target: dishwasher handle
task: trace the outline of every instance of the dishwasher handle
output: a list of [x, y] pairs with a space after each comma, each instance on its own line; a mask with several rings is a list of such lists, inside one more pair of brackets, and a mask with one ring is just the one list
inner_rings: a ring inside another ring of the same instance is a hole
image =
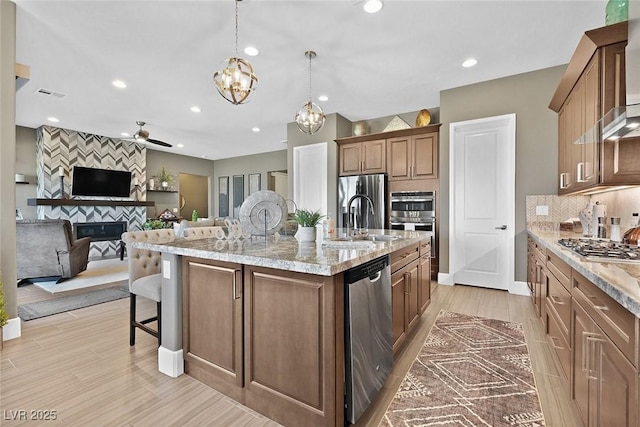
[[373, 275], [369, 277], [370, 282], [373, 283], [377, 282], [382, 276], [382, 271], [379, 271]]

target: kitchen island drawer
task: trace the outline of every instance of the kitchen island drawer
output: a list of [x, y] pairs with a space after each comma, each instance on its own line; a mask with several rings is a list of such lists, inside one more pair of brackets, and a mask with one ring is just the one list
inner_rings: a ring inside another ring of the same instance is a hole
[[560, 259], [557, 255], [550, 251], [547, 251], [546, 254], [547, 259], [546, 264], [548, 269], [558, 280], [564, 287], [569, 292], [571, 288], [571, 267], [567, 263]]
[[603, 291], [577, 271], [572, 270], [572, 296], [575, 302], [579, 303], [609, 338], [628, 359], [634, 366], [638, 367], [637, 352], [638, 318], [610, 297]]
[[559, 325], [563, 332], [568, 342], [571, 314], [571, 294], [553, 274], [549, 274], [547, 282], [548, 285], [546, 298], [547, 308], [553, 310], [557, 316]]
[[392, 274], [401, 268], [414, 260], [418, 259], [420, 246], [418, 242], [414, 244], [409, 246], [391, 253], [391, 272]]

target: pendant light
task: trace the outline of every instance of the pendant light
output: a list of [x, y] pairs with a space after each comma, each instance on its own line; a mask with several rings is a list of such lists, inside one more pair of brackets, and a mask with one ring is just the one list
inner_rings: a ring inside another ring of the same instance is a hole
[[325, 120], [325, 115], [321, 107], [312, 102], [311, 93], [311, 62], [312, 58], [316, 57], [316, 52], [312, 51], [306, 51], [305, 55], [309, 60], [309, 99], [297, 113], [295, 117], [295, 120], [300, 130], [304, 133], [311, 135], [316, 133], [323, 127]]
[[213, 79], [218, 91], [223, 98], [235, 105], [241, 104], [247, 102], [249, 96], [257, 89], [258, 79], [254, 73], [253, 68], [249, 62], [242, 58], [238, 57], [238, 4], [240, 0], [235, 0], [235, 57], [228, 58], [223, 64], [222, 70], [214, 72]]

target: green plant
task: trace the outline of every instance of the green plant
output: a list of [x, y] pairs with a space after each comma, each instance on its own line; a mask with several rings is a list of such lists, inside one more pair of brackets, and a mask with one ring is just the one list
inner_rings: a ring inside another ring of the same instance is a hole
[[0, 327], [1, 327], [7, 324], [8, 320], [8, 316], [5, 310], [5, 305], [3, 288], [3, 284], [1, 274], [0, 275]]
[[303, 227], [315, 227], [325, 215], [321, 214], [320, 211], [312, 211], [304, 209], [296, 209], [294, 218], [299, 225]]
[[159, 229], [168, 228], [172, 228], [172, 224], [170, 222], [162, 221], [158, 219], [148, 219], [143, 225], [143, 229], [146, 230]]
[[169, 183], [173, 183], [174, 178], [173, 174], [169, 171], [163, 166], [159, 175], [160, 182], [164, 181]]

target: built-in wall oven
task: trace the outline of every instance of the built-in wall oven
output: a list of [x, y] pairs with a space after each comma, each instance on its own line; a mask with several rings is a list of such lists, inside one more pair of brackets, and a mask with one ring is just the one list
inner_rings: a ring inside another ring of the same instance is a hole
[[[390, 202], [390, 228], [397, 230], [419, 230], [426, 231], [431, 233], [431, 242], [432, 248], [435, 248], [436, 227], [435, 228], [436, 216], [436, 196], [434, 191], [398, 191], [391, 193]], [[435, 251], [432, 251], [432, 257], [435, 257]]]

